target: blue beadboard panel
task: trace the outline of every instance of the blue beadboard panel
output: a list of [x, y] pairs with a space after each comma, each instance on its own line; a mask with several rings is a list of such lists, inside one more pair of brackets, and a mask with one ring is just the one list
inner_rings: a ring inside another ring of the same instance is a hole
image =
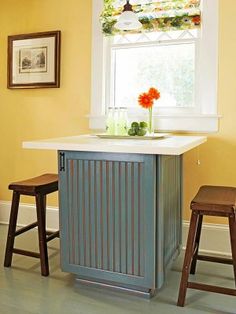
[[164, 281], [165, 274], [174, 257], [179, 254], [180, 250], [182, 234], [182, 202], [181, 204], [182, 196], [182, 156], [157, 156], [157, 209], [157, 262], [157, 288], [161, 287]]
[[156, 156], [135, 154], [117, 154], [74, 152], [63, 152], [65, 157], [65, 170], [60, 170], [60, 211], [61, 245], [61, 260], [63, 270], [73, 273], [84, 278], [104, 281], [125, 286], [134, 286], [140, 289], [155, 289], [156, 285], [156, 183], [157, 161]]

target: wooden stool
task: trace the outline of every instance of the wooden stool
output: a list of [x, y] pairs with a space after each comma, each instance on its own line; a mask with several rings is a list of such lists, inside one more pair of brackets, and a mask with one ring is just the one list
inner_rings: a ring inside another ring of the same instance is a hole
[[[48, 257], [47, 246], [47, 242], [59, 236], [59, 231], [53, 232], [46, 231], [46, 195], [58, 190], [58, 176], [55, 174], [45, 174], [40, 176], [19, 182], [11, 183], [8, 188], [13, 191], [11, 210], [5, 255], [4, 266], [6, 267], [10, 267], [12, 262], [12, 257], [13, 253], [39, 258], [41, 263], [41, 273], [44, 277], [49, 275]], [[20, 199], [20, 195], [25, 195], [34, 196], [36, 200], [37, 221], [22, 228], [16, 230], [17, 218], [19, 206]], [[14, 243], [15, 237], [38, 226], [39, 250], [40, 253], [14, 248]]]
[[[229, 295], [236, 296], [236, 289], [231, 289], [212, 285], [208, 285], [195, 282], [188, 282], [189, 273], [195, 274], [197, 260], [227, 264], [233, 265], [234, 271], [235, 285], [236, 283], [236, 188], [232, 187], [208, 186], [202, 186], [191, 203], [191, 207], [192, 213], [190, 222], [189, 231], [186, 249], [182, 272], [182, 276], [179, 291], [179, 295], [177, 305], [180, 306], [184, 306], [187, 288], [224, 294]], [[232, 259], [200, 255], [198, 253], [201, 231], [203, 215], [224, 217], [228, 217], [231, 243]]]

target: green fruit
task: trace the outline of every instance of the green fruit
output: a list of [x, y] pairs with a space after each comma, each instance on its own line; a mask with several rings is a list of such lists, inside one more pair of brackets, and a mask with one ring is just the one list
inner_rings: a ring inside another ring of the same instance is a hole
[[140, 123], [140, 128], [147, 128], [148, 126], [147, 122], [143, 121], [141, 122]]
[[145, 128], [139, 128], [137, 132], [138, 137], [139, 136], [143, 136], [146, 135], [147, 131]]
[[132, 122], [131, 127], [132, 128], [137, 128], [138, 130], [139, 126], [139, 123], [137, 122]]
[[128, 131], [128, 135], [131, 136], [135, 136], [136, 134], [136, 129], [134, 128], [130, 128]]

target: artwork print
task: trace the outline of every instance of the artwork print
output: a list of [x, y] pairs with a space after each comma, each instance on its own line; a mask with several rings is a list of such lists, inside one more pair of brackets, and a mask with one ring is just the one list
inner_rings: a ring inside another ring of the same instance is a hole
[[60, 87], [60, 31], [53, 31], [51, 32], [45, 32], [29, 34], [16, 35], [8, 37], [8, 88], [33, 88]]
[[29, 49], [25, 48], [26, 49], [20, 49], [19, 54], [19, 72], [22, 73], [40, 73], [47, 72], [47, 47], [41, 47], [37, 48], [33, 48]]

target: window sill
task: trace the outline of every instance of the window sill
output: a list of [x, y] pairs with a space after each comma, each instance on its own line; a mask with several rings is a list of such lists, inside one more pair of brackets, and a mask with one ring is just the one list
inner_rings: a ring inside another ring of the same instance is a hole
[[[198, 114], [194, 115], [162, 115], [164, 114], [156, 115], [154, 113], [154, 126], [155, 130], [166, 132], [166, 131], [171, 132], [187, 132], [194, 133], [192, 132], [205, 133], [213, 133], [218, 132], [219, 128], [219, 120], [221, 117], [220, 115], [208, 114], [202, 115]], [[105, 123], [106, 117], [103, 115], [94, 116], [96, 115], [88, 115], [90, 129], [95, 130], [105, 130]], [[146, 120], [146, 116], [140, 115], [132, 115], [129, 120], [133, 121], [137, 120], [139, 121]]]

